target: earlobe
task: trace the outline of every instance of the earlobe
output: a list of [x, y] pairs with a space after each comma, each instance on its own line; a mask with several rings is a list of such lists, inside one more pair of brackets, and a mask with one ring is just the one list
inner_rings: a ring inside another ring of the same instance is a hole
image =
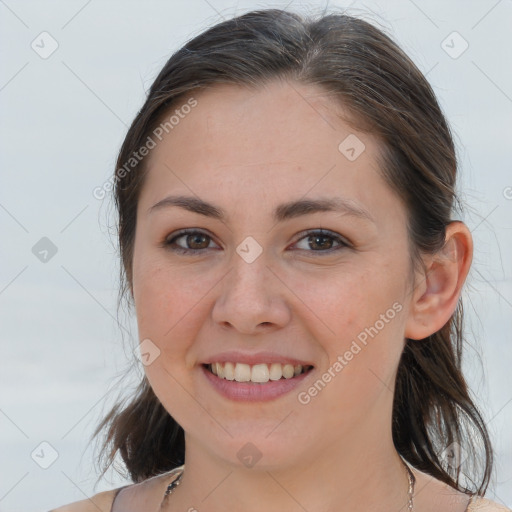
[[454, 312], [470, 267], [472, 259], [473, 247], [471, 233], [465, 224], [459, 221], [454, 221], [447, 226], [444, 246], [439, 252], [425, 258], [425, 272], [417, 278], [411, 300], [408, 319], [406, 324], [405, 337], [411, 339], [423, 339], [438, 331], [447, 323]]

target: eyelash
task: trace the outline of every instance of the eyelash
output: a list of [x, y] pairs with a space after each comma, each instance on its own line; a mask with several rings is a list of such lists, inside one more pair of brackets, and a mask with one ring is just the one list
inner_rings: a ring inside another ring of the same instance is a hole
[[[331, 231], [320, 229], [315, 230], [310, 230], [299, 234], [300, 237], [295, 244], [306, 238], [314, 236], [319, 236], [332, 239], [340, 244], [338, 247], [332, 248], [324, 251], [322, 250], [306, 250], [306, 252], [323, 253], [330, 254], [344, 248], [350, 248], [351, 244], [345, 239]], [[189, 249], [173, 245], [175, 241], [187, 235], [193, 234], [197, 234], [205, 236], [211, 240], [213, 238], [206, 233], [195, 229], [184, 229], [175, 234], [172, 238], [168, 238], [164, 241], [163, 246], [168, 249], [178, 254], [193, 255], [203, 252], [208, 249]]]

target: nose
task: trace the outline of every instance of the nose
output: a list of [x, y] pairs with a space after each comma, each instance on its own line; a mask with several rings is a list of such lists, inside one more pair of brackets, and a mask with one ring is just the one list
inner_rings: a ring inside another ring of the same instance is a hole
[[214, 322], [224, 328], [232, 329], [245, 334], [253, 334], [283, 327], [290, 321], [291, 316], [290, 311], [286, 298], [286, 286], [279, 278], [276, 271], [269, 267], [268, 262], [263, 252], [256, 260], [249, 263], [237, 254], [234, 255], [232, 267], [220, 284], [218, 295], [213, 308], [212, 317]]

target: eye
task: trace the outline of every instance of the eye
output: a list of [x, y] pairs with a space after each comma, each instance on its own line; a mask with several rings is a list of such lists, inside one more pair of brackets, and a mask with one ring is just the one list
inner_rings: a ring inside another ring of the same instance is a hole
[[[208, 248], [211, 237], [204, 232], [193, 229], [186, 229], [179, 232], [171, 238], [167, 238], [164, 243], [164, 246], [174, 252], [182, 254], [189, 254], [198, 253], [203, 250]], [[181, 239], [183, 239], [185, 247], [176, 243]]]
[[[163, 246], [174, 252], [181, 254], [197, 254], [209, 248], [212, 241], [212, 237], [206, 233], [195, 229], [186, 229], [180, 231], [173, 236], [165, 240]], [[297, 250], [304, 250], [308, 252], [313, 252], [330, 253], [348, 247], [352, 245], [337, 233], [321, 229], [304, 232], [299, 235], [304, 235], [293, 245], [297, 246], [301, 241], [307, 241], [306, 248], [300, 248]]]
[[[344, 248], [351, 247], [349, 242], [339, 235], [333, 232], [321, 229], [319, 230], [313, 230], [305, 233], [294, 245], [296, 245], [303, 240], [307, 241], [306, 246], [311, 250], [298, 248], [300, 250], [305, 250], [309, 252], [315, 252], [330, 253]], [[338, 246], [333, 247], [334, 242], [338, 244]]]

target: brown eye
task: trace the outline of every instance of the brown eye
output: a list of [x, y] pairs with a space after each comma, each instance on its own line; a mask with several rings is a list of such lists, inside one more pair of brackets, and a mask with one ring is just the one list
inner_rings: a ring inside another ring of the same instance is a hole
[[[180, 253], [192, 253], [202, 251], [208, 248], [211, 241], [211, 237], [205, 233], [195, 230], [185, 230], [178, 233], [174, 236], [166, 240], [164, 245], [171, 250]], [[182, 242], [177, 243], [178, 239]]]
[[350, 247], [350, 244], [344, 239], [338, 235], [329, 231], [319, 230], [315, 230], [306, 233], [295, 245], [304, 240], [307, 240], [307, 248], [299, 248], [299, 250], [305, 250], [309, 252], [314, 252], [329, 253], [346, 247]]
[[[301, 243], [305, 243], [305, 247], [299, 247], [298, 250], [325, 254], [349, 247], [352, 245], [339, 235], [330, 231], [320, 230], [315, 230], [303, 233], [303, 236], [294, 245]], [[174, 252], [182, 254], [198, 254], [209, 248], [213, 238], [200, 230], [188, 229], [179, 232], [165, 241], [164, 246]]]
[[185, 235], [186, 245], [193, 250], [207, 248], [209, 242], [205, 244], [204, 240], [209, 238], [208, 236], [200, 233], [195, 234], [191, 234]]

